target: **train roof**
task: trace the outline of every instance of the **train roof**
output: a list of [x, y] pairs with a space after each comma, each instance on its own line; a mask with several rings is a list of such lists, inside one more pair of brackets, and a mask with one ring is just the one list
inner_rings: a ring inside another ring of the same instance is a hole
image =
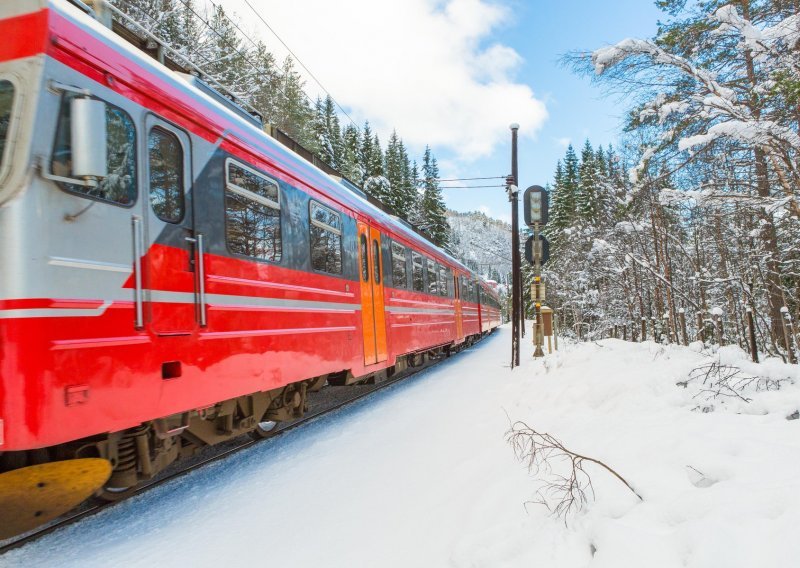
[[85, 28], [118, 51], [133, 60], [145, 70], [203, 108], [203, 112], [212, 111], [226, 122], [228, 127], [218, 135], [236, 139], [259, 150], [286, 174], [317, 190], [353, 213], [364, 215], [373, 219], [393, 236], [399, 236], [422, 251], [437, 255], [458, 268], [479, 278], [473, 271], [442, 249], [416, 233], [406, 222], [385, 212], [368, 201], [365, 194], [347, 182], [333, 177], [284, 146], [259, 127], [257, 122], [223, 103], [218, 95], [207, 92], [210, 87], [199, 88], [192, 79], [188, 79], [180, 73], [171, 70], [131, 44], [123, 38], [73, 4], [72, 0], [47, 0], [48, 6], [80, 27]]

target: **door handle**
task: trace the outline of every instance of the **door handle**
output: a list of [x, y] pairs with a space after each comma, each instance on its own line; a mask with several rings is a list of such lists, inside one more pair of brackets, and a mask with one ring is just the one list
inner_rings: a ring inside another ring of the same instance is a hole
[[143, 297], [142, 274], [142, 266], [141, 259], [143, 247], [142, 220], [139, 216], [133, 215], [132, 220], [133, 261], [134, 275], [134, 290], [135, 312], [135, 328], [140, 329], [144, 328], [143, 313]]
[[205, 282], [204, 249], [204, 235], [199, 233], [194, 237], [186, 237], [186, 241], [190, 242], [194, 244], [197, 285], [197, 295], [199, 322], [201, 327], [205, 327], [207, 324], [206, 301]]

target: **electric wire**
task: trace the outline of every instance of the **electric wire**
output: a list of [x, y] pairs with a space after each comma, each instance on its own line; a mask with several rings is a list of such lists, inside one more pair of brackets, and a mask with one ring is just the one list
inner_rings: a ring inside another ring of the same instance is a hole
[[440, 186], [440, 189], [470, 189], [491, 188], [502, 188], [507, 187], [504, 185], [476, 185], [472, 186]]
[[255, 14], [269, 30], [288, 51], [294, 58], [306, 71], [309, 75], [331, 99], [352, 124], [357, 127], [355, 122], [324, 86], [321, 82], [279, 36], [261, 15], [252, 5], [249, 0], [244, 0], [245, 2]]
[[467, 181], [486, 180], [506, 179], [506, 176], [495, 176], [491, 177], [481, 177], [459, 178], [435, 178], [434, 181], [443, 182]]
[[[186, 0], [178, 0], [190, 11], [212, 32], [224, 42], [229, 47], [235, 51], [257, 74], [261, 74], [265, 70], [256, 65], [243, 53], [232, 44], [201, 15], [195, 10], [193, 6], [187, 3]], [[255, 46], [255, 42], [251, 39], [226, 15], [225, 18], [237, 29]], [[200, 52], [199, 51], [198, 54], [210, 64], [216, 63]], [[289, 98], [284, 89], [279, 84], [278, 89], [288, 100]], [[301, 90], [301, 92], [313, 105], [313, 101], [308, 94]], [[155, 22], [158, 21], [150, 14], [147, 15]]]

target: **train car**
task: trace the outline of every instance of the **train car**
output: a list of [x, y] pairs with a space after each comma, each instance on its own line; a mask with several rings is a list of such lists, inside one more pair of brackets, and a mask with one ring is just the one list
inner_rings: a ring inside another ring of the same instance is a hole
[[259, 122], [191, 77], [178, 74], [119, 38], [110, 29], [66, 0], [3, 0], [0, 9], [0, 189], [0, 537], [19, 532], [55, 516], [98, 490], [105, 498], [118, 498], [174, 461], [201, 448], [248, 433], [268, 436], [277, 422], [298, 417], [304, 412], [308, 393], [328, 384], [343, 385], [389, 375], [420, 362], [426, 353], [451, 351], [474, 341], [501, 324], [497, 294], [467, 268], [393, 217], [266, 135]]

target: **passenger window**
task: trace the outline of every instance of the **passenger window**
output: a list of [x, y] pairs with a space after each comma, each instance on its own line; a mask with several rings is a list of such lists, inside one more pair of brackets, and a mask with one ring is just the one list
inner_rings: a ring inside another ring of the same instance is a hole
[[380, 251], [380, 246], [377, 240], [373, 240], [373, 248], [374, 278], [374, 282], [379, 285], [381, 281], [381, 274]]
[[11, 121], [12, 107], [14, 100], [15, 90], [13, 84], [5, 80], [0, 80], [0, 169], [3, 166], [6, 140], [9, 135], [9, 129]]
[[392, 241], [391, 245], [393, 285], [397, 288], [407, 288], [406, 248], [398, 243]]
[[[124, 206], [130, 206], [135, 202], [137, 194], [136, 163], [136, 130], [133, 120], [127, 112], [106, 102], [107, 158], [107, 167], [108, 175], [95, 187], [83, 186], [64, 182], [59, 184], [64, 190]], [[77, 94], [65, 94], [62, 98], [57, 127], [55, 145], [51, 165], [52, 174], [63, 177], [72, 177], [71, 114], [71, 101]]]
[[414, 291], [424, 292], [425, 288], [424, 284], [423, 263], [423, 259], [422, 255], [414, 251], [411, 252], [412, 260], [412, 282]]
[[184, 189], [184, 152], [181, 143], [174, 134], [158, 127], [154, 127], [150, 132], [148, 139], [148, 152], [151, 205], [156, 216], [165, 222], [178, 223], [183, 219], [185, 210]]
[[361, 266], [362, 280], [365, 282], [369, 281], [369, 277], [368, 256], [369, 253], [366, 235], [362, 234], [360, 237], [361, 259]]
[[226, 217], [226, 238], [229, 250], [233, 253], [276, 262], [281, 261], [282, 251], [280, 210], [280, 192], [276, 183], [253, 169], [233, 161], [228, 161], [226, 167], [225, 209]]
[[340, 214], [317, 202], [310, 201], [310, 230], [311, 264], [314, 270], [337, 274], [342, 274], [342, 219]]
[[439, 277], [439, 295], [444, 297], [448, 296], [448, 278], [447, 273], [445, 267], [437, 264], [437, 270]]
[[430, 259], [426, 259], [428, 280], [428, 294], [438, 295], [439, 286], [438, 283], [438, 273], [435, 262]]

